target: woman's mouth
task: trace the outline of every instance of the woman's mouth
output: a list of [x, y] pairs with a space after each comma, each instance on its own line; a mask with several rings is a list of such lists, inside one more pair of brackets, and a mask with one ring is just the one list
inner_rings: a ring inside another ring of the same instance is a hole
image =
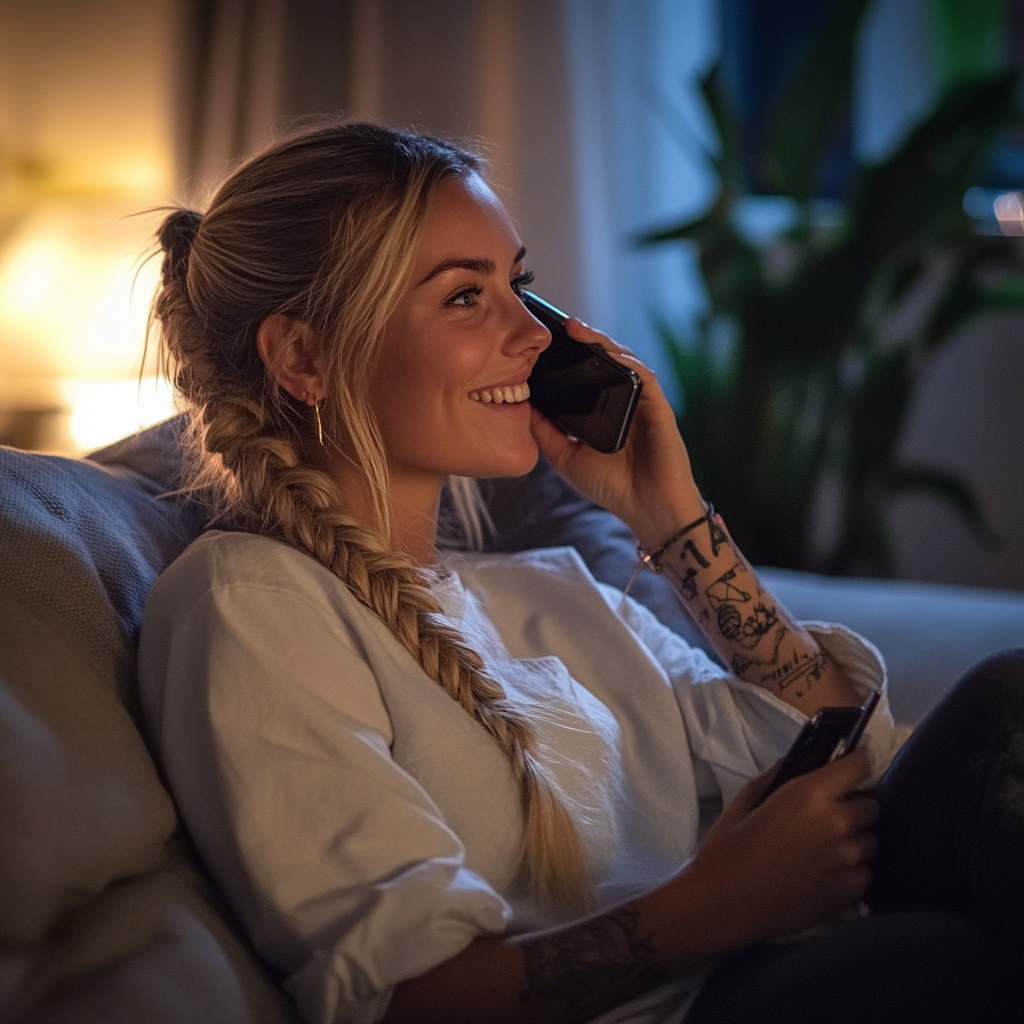
[[508, 386], [492, 387], [471, 392], [468, 397], [472, 400], [484, 403], [504, 404], [513, 404], [526, 401], [530, 396], [530, 391], [527, 382]]

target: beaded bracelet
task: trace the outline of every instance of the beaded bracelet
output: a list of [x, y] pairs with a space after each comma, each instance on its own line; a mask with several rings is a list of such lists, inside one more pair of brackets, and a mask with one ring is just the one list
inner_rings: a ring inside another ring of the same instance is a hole
[[637, 548], [640, 564], [637, 568], [646, 567], [659, 574], [663, 571], [660, 562], [661, 556], [682, 537], [705, 522], [709, 522], [715, 515], [714, 505], [707, 501], [705, 514], [688, 524], [672, 535], [653, 552], [648, 552], [638, 543]]

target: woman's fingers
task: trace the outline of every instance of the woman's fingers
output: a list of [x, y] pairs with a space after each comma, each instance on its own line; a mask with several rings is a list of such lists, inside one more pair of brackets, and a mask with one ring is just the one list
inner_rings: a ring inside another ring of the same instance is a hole
[[771, 767], [749, 782], [725, 810], [700, 849], [695, 864], [699, 872], [706, 870], [713, 883], [725, 885], [732, 900], [742, 891], [741, 925], [761, 937], [797, 929], [829, 918], [860, 899], [870, 882], [870, 863], [878, 847], [871, 829], [878, 816], [877, 800], [858, 789], [867, 780], [870, 768], [862, 751], [850, 755], [787, 783], [761, 803], [761, 798], [777, 766]]
[[640, 377], [648, 397], [653, 397], [650, 392], [655, 391], [661, 397], [660, 385], [654, 372], [628, 348], [616, 342], [601, 332], [589, 327], [581, 321], [572, 318], [566, 322], [566, 329], [569, 336], [586, 344], [597, 344], [607, 353], [623, 365], [636, 372]]
[[603, 455], [556, 432], [554, 426], [535, 414], [531, 427], [541, 452], [578, 490], [622, 518], [645, 544], [657, 544], [700, 504], [683, 441], [679, 436], [674, 412], [658, 385], [655, 375], [631, 351], [573, 318], [565, 323], [569, 335], [579, 342], [597, 345], [619, 363], [636, 372], [642, 383], [639, 403], [625, 447], [614, 455]]

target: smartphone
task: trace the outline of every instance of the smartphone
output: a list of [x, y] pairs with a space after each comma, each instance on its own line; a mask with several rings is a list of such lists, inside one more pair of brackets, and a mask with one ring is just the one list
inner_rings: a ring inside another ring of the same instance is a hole
[[564, 326], [567, 315], [529, 291], [523, 291], [522, 298], [528, 310], [552, 333], [551, 345], [542, 352], [528, 381], [531, 403], [564, 432], [581, 440], [602, 453], [614, 453], [624, 445], [639, 399], [642, 385], [638, 374], [614, 360], [599, 345], [583, 343], [569, 337]]
[[780, 765], [763, 799], [765, 799], [785, 782], [822, 766], [852, 751], [858, 744], [865, 728], [880, 699], [880, 693], [875, 691], [863, 707], [831, 707], [821, 709], [803, 728]]

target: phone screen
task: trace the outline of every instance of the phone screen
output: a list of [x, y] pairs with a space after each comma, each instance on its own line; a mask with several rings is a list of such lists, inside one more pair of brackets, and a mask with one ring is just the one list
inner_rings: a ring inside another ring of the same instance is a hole
[[531, 393], [529, 401], [564, 432], [578, 438], [603, 453], [612, 453], [623, 447], [639, 399], [641, 384], [638, 374], [609, 357], [598, 345], [585, 344], [569, 337], [563, 325], [568, 316], [530, 292], [523, 292], [523, 301], [531, 313], [551, 331], [552, 343], [541, 354], [528, 381]]

